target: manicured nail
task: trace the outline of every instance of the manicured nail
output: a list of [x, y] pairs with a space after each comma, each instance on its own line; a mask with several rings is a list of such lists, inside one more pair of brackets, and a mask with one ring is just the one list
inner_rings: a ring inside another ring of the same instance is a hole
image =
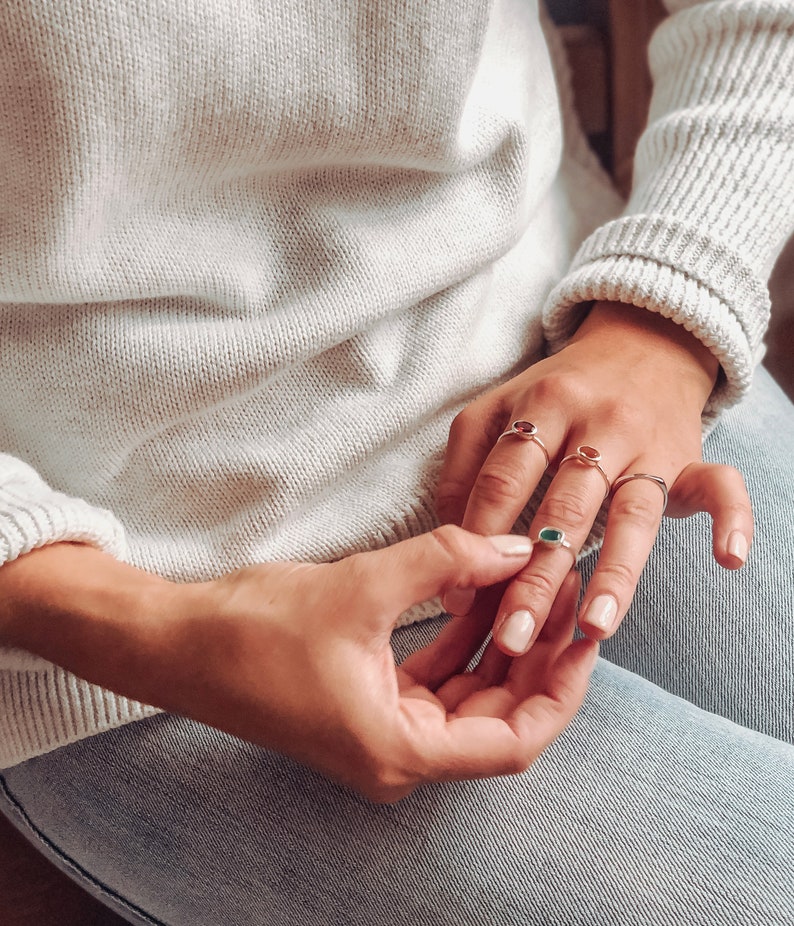
[[489, 541], [494, 548], [500, 553], [505, 556], [526, 557], [531, 554], [533, 547], [532, 541], [528, 537], [524, 537], [510, 534], [511, 535], [499, 535], [488, 537]]
[[598, 628], [605, 632], [610, 631], [614, 625], [617, 614], [618, 607], [616, 599], [609, 595], [600, 595], [593, 599], [588, 606], [582, 618], [582, 622]]
[[734, 531], [728, 536], [727, 549], [728, 553], [742, 563], [746, 561], [748, 553], [748, 544], [744, 535], [739, 531]]
[[448, 613], [455, 615], [463, 615], [468, 613], [472, 606], [476, 595], [476, 590], [472, 588], [453, 588], [444, 594], [442, 602], [443, 606]]
[[507, 617], [499, 629], [498, 636], [500, 643], [507, 649], [516, 654], [522, 654], [527, 648], [535, 628], [535, 620], [528, 610], [518, 610]]

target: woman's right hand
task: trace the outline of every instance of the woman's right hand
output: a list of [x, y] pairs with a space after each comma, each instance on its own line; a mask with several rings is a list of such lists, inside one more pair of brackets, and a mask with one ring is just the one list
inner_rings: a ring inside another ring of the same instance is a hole
[[[91, 548], [60, 544], [90, 569], [90, 559], [117, 573], [127, 606], [115, 621], [109, 614], [108, 601], [98, 617], [90, 614], [103, 596], [85, 595], [82, 608], [61, 610], [56, 631], [51, 610], [48, 614], [49, 632], [27, 630], [0, 609], [0, 643], [28, 648], [94, 682], [128, 696], [189, 717], [297, 759], [376, 801], [396, 801], [424, 782], [510, 774], [526, 769], [569, 722], [584, 696], [598, 645], [584, 639], [571, 644], [577, 586], [573, 579], [566, 584], [540, 640], [528, 654], [497, 670], [485, 660], [473, 671], [465, 671], [479, 644], [444, 635], [396, 667], [389, 638], [398, 616], [408, 607], [456, 588], [485, 587], [505, 582], [527, 563], [532, 549], [524, 537], [481, 537], [454, 527], [447, 527], [379, 551], [355, 555], [332, 564], [277, 563], [252, 566], [208, 583], [173, 585], [119, 563]], [[130, 594], [135, 573], [146, 583], [144, 616], [130, 620]], [[439, 677], [439, 655], [453, 644], [459, 663]], [[48, 582], [78, 582], [76, 571], [60, 572], [46, 572]], [[14, 562], [0, 569], [0, 595], [13, 581]], [[19, 602], [26, 586], [18, 571], [10, 600]]]

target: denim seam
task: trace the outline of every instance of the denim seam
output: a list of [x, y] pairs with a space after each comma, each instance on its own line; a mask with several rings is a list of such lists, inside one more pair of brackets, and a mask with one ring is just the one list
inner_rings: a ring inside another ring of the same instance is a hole
[[156, 919], [118, 894], [96, 878], [57, 846], [42, 832], [37, 828], [23, 807], [10, 791], [4, 776], [0, 773], [0, 791], [7, 801], [19, 816], [20, 821], [33, 837], [32, 842], [38, 841], [44, 845], [68, 867], [72, 869], [87, 881], [91, 883], [100, 893], [106, 895], [114, 901], [144, 922], [153, 926], [168, 926], [163, 921]]

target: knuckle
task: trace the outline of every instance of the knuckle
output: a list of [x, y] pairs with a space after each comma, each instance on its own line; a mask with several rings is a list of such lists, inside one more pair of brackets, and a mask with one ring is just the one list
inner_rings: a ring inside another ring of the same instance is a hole
[[606, 580], [604, 584], [614, 589], [618, 588], [630, 590], [636, 586], [638, 577], [633, 567], [624, 561], [620, 560], [613, 560], [599, 562], [598, 570], [599, 580]]
[[563, 406], [578, 405], [586, 398], [586, 393], [578, 379], [566, 373], [552, 372], [545, 375], [533, 385], [533, 401], [539, 406], [549, 405], [554, 406]]
[[513, 580], [514, 585], [518, 590], [520, 599], [524, 600], [547, 599], [553, 599], [556, 595], [561, 581], [555, 576], [545, 571], [539, 570], [534, 566], [532, 570], [527, 569], [520, 572]]
[[457, 436], [462, 432], [468, 430], [470, 419], [474, 417], [471, 406], [467, 406], [454, 417], [450, 425], [449, 432], [450, 436]]
[[510, 502], [523, 504], [526, 500], [526, 492], [524, 475], [522, 470], [507, 463], [502, 462], [484, 466], [480, 473], [474, 490], [483, 502], [490, 503], [497, 503]]
[[546, 518], [554, 524], [561, 524], [566, 530], [575, 527], [586, 521], [590, 512], [587, 500], [581, 495], [572, 491], [555, 491], [554, 494], [547, 495], [538, 513], [541, 519]]
[[749, 500], [735, 500], [724, 504], [721, 514], [732, 520], [740, 520], [746, 517], [752, 511]]
[[465, 553], [468, 535], [466, 531], [455, 525], [448, 524], [435, 528], [430, 532], [430, 536], [441, 549], [445, 556], [453, 562], [457, 563]]
[[653, 498], [642, 495], [624, 494], [623, 499], [617, 491], [610, 507], [614, 516], [626, 521], [638, 527], [646, 529], [655, 529], [661, 518], [661, 494], [655, 490], [659, 498]]
[[645, 410], [634, 404], [627, 403], [624, 396], [609, 395], [601, 399], [599, 406], [599, 416], [608, 421], [611, 431], [622, 434], [635, 434], [646, 430], [648, 418]]

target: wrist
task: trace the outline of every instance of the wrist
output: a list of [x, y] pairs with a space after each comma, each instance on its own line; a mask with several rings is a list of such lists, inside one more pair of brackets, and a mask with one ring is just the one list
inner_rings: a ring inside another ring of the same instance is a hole
[[87, 544], [57, 543], [38, 548], [0, 567], [0, 645], [29, 651], [63, 667], [85, 679], [138, 700], [150, 700], [149, 683], [167, 646], [169, 617], [174, 613], [179, 586], [114, 559], [109, 555]]
[[652, 365], [657, 368], [667, 368], [670, 376], [683, 377], [689, 386], [698, 392], [703, 407], [712, 392], [720, 371], [719, 361], [703, 343], [681, 325], [659, 314], [637, 306], [611, 302], [595, 302], [573, 340], [601, 341], [609, 354], [615, 354], [616, 345], [621, 362]]

